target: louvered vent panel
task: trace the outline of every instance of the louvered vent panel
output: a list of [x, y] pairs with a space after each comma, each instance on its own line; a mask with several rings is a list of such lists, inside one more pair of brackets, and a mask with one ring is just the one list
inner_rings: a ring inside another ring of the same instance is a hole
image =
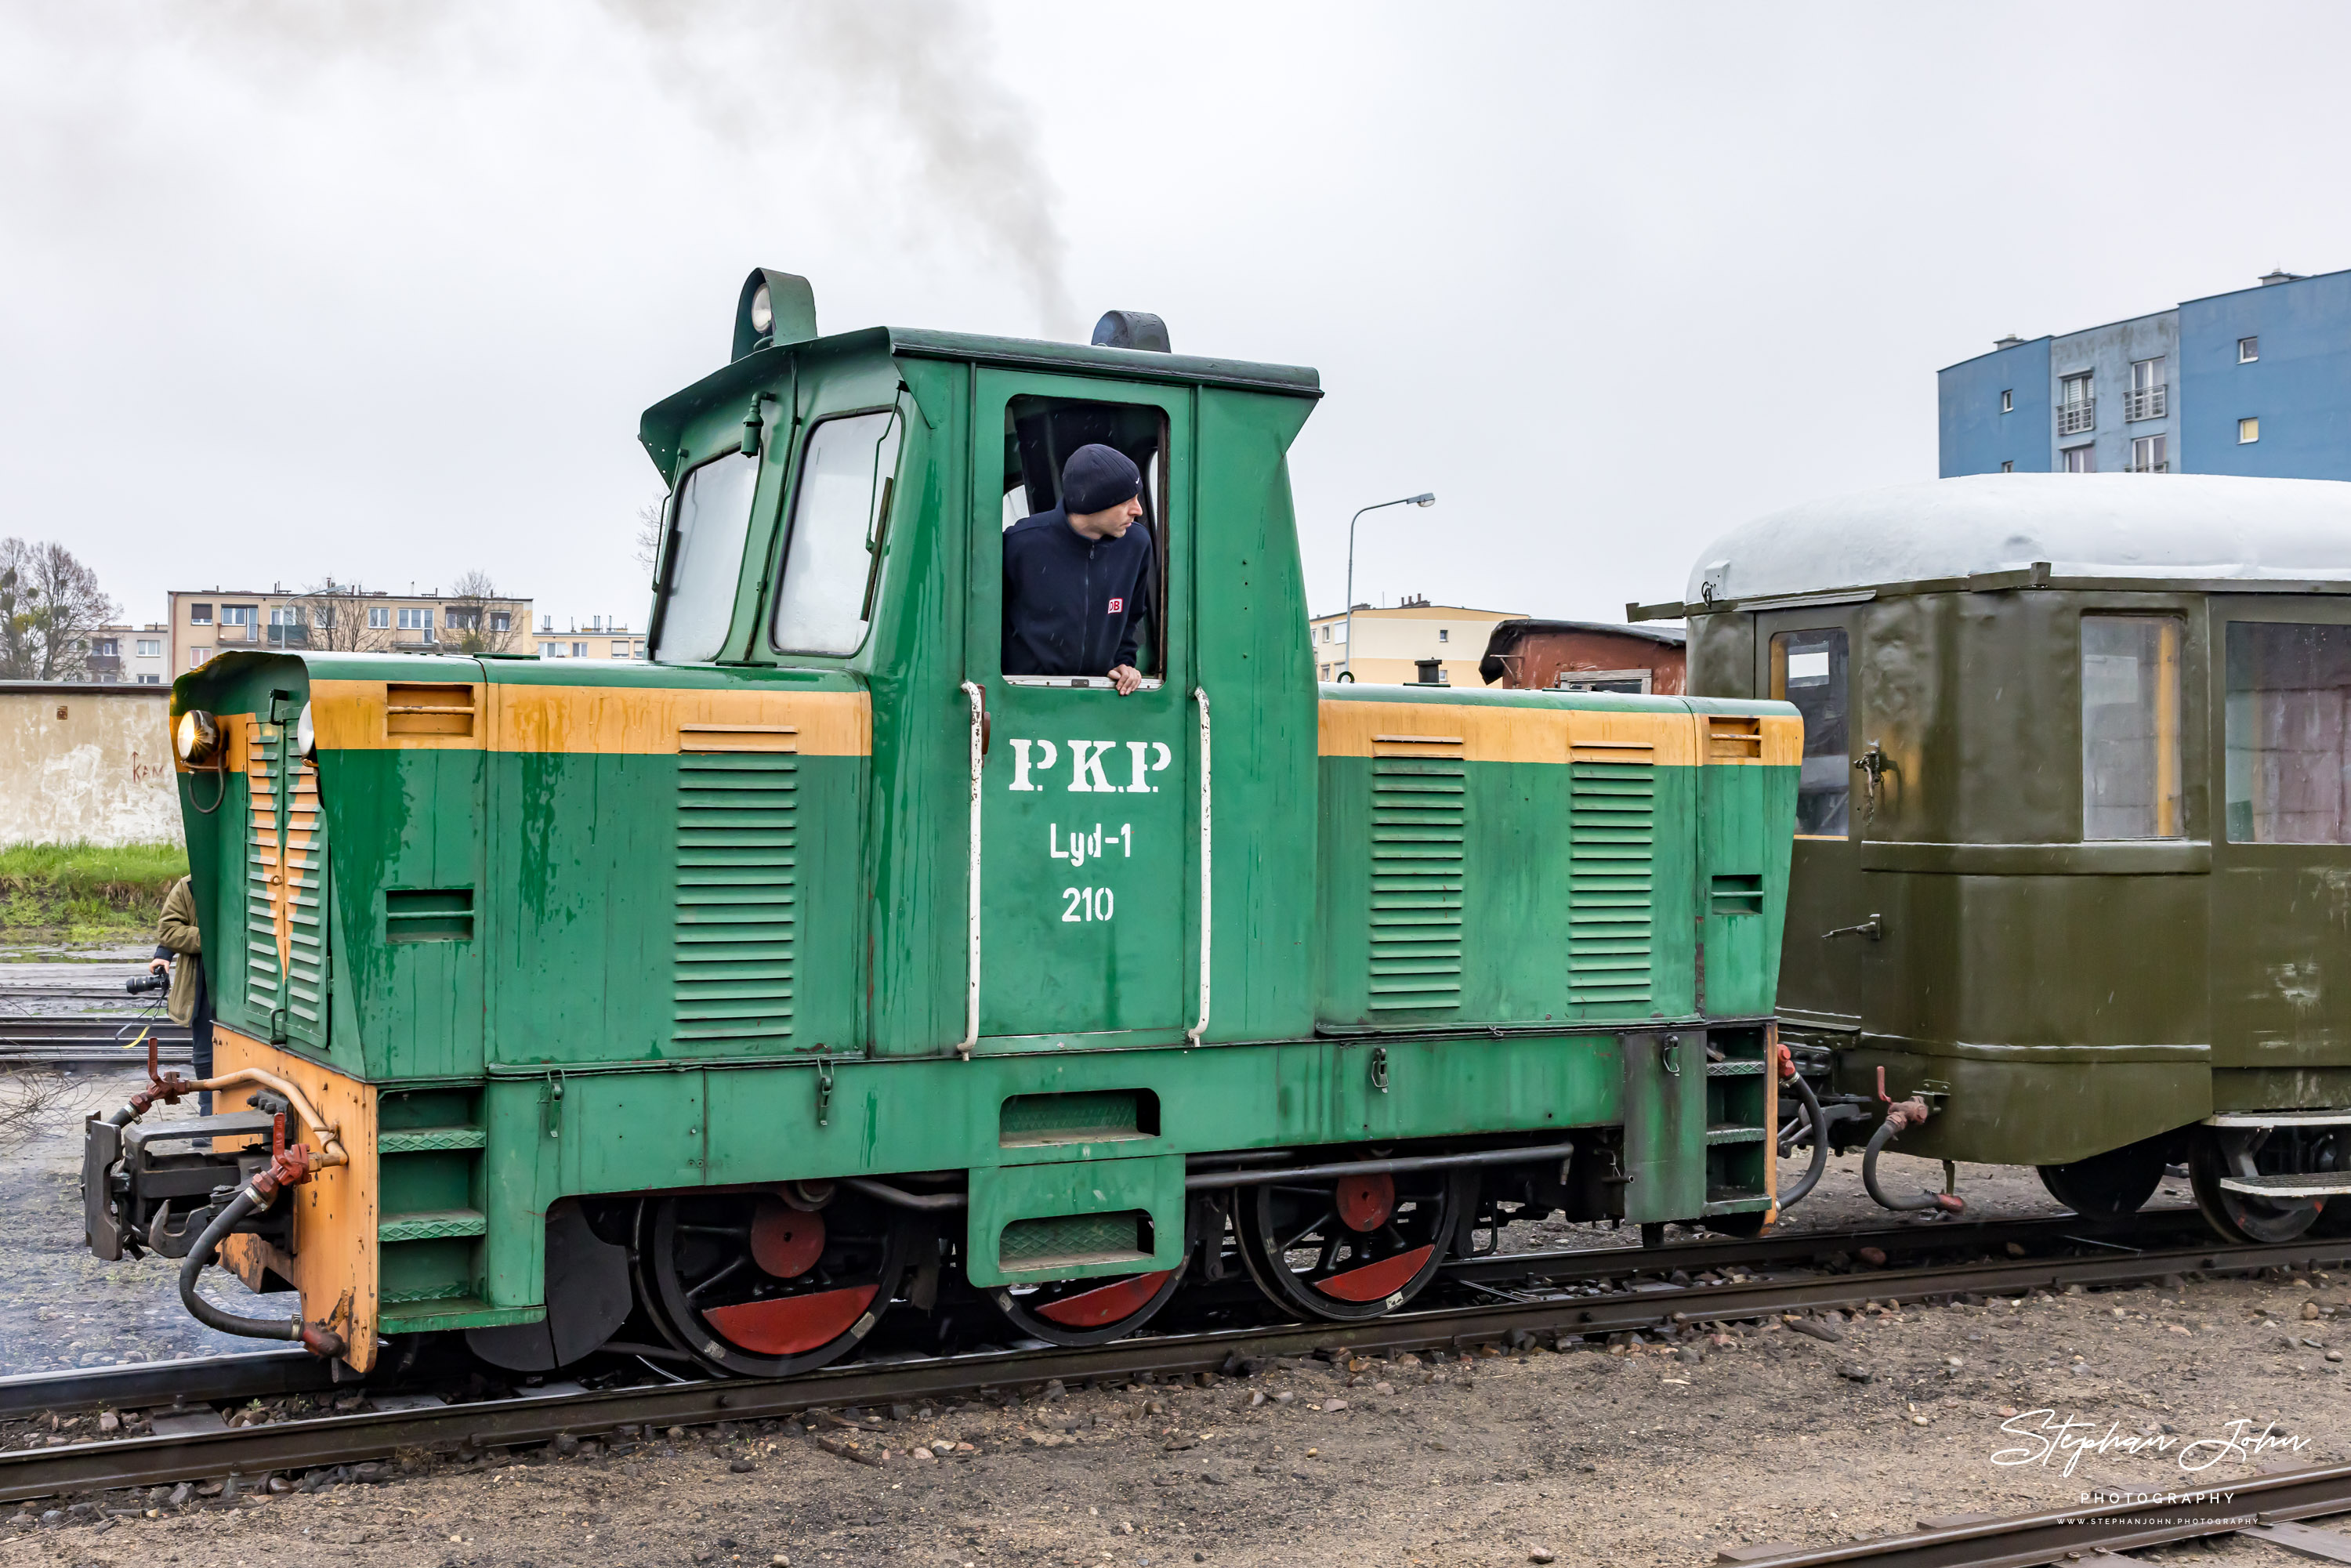
[[792, 1031], [796, 902], [796, 758], [789, 752], [681, 755], [677, 820], [677, 875], [674, 964], [674, 1034], [677, 1040], [789, 1039]]
[[246, 988], [251, 1006], [265, 1013], [282, 1006], [280, 955], [277, 939], [276, 894], [282, 870], [277, 802], [282, 730], [256, 720], [246, 727], [248, 738], [247, 776], [250, 801], [246, 858]]
[[285, 978], [288, 1031], [297, 1037], [324, 1044], [327, 1009], [327, 935], [323, 886], [327, 861], [316, 764], [297, 759], [288, 775], [288, 809], [283, 857], [287, 878], [288, 962]]
[[1458, 1009], [1460, 1000], [1466, 766], [1453, 737], [1382, 737], [1374, 759], [1372, 895], [1370, 919], [1370, 1008], [1376, 1011]]
[[1655, 768], [1646, 747], [1578, 747], [1573, 751], [1571, 785], [1569, 979], [1571, 1001], [1587, 1004], [1643, 1003], [1652, 995], [1652, 885], [1654, 859]]

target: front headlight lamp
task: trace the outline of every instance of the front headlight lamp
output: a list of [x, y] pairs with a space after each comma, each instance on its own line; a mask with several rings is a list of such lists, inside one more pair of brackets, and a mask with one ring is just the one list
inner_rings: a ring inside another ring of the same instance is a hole
[[221, 740], [219, 726], [214, 716], [202, 710], [188, 710], [178, 718], [173, 730], [174, 749], [181, 761], [192, 768], [208, 767], [214, 762], [220, 753]]
[[311, 705], [306, 703], [298, 711], [295, 725], [295, 752], [298, 757], [315, 760], [315, 735]]

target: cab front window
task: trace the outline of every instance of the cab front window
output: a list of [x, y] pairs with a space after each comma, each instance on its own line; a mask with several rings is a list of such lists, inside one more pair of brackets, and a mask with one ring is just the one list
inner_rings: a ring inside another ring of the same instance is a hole
[[1795, 705], [1804, 720], [1804, 744], [1800, 770], [1797, 817], [1797, 836], [1844, 838], [1848, 833], [1851, 783], [1847, 694], [1848, 669], [1847, 633], [1840, 628], [1776, 633], [1771, 640], [1771, 696]]
[[672, 506], [671, 533], [653, 658], [665, 663], [699, 663], [714, 660], [724, 648], [732, 617], [759, 467], [757, 455], [729, 454], [691, 470], [678, 488]]

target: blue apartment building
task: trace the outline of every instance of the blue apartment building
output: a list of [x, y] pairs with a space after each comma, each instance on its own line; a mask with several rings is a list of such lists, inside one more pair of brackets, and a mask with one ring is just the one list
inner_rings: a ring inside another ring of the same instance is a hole
[[2169, 472], [2351, 480], [2351, 270], [2305, 277], [2274, 271], [2252, 287], [2181, 303], [2174, 308], [2064, 335], [2001, 340], [1992, 351], [1938, 371], [1940, 476], [2003, 472]]

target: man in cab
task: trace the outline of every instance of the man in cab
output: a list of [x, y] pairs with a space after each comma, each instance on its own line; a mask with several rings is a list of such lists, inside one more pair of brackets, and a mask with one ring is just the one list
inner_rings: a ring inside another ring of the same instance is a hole
[[1063, 466], [1061, 505], [1016, 522], [1004, 536], [1004, 620], [1001, 669], [1006, 675], [1107, 676], [1122, 696], [1135, 691], [1144, 678], [1135, 666], [1139, 625], [1155, 597], [1155, 545], [1143, 514], [1141, 472], [1134, 461], [1107, 444], [1086, 444], [1072, 453]]

